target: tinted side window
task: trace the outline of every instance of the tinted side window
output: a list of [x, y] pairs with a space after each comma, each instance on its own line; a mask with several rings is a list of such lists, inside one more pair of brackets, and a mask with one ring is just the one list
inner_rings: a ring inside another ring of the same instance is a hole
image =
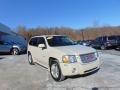
[[120, 36], [117, 36], [117, 39], [120, 40]]
[[114, 36], [110, 36], [109, 35], [108, 40], [116, 40], [116, 37]]
[[101, 43], [103, 41], [103, 37], [100, 37], [99, 40]]
[[106, 41], [106, 37], [103, 37], [103, 41]]
[[37, 40], [37, 46], [40, 44], [45, 44], [45, 39], [42, 37], [38, 37]]
[[95, 39], [97, 40], [95, 41], [100, 41], [101, 37], [99, 37]]
[[29, 44], [33, 46], [37, 46], [37, 38], [32, 38], [29, 43]]

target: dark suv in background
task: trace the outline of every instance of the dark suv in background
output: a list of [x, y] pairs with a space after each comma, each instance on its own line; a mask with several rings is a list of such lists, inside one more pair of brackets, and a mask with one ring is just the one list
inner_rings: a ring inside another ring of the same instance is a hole
[[109, 48], [115, 48], [119, 46], [120, 44], [120, 36], [117, 36], [114, 35], [110, 36], [104, 36], [98, 37], [93, 41], [91, 46], [94, 48], [99, 48], [103, 50]]

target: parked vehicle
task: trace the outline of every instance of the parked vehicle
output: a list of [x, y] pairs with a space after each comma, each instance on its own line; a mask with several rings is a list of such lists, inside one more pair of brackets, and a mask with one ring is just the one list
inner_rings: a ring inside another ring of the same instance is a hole
[[120, 45], [120, 36], [114, 36], [116, 35], [112, 36], [105, 36], [97, 37], [92, 44], [92, 47], [97, 48], [99, 48], [103, 50], [109, 48], [115, 48]]
[[5, 25], [0, 23], [0, 53], [10, 53], [14, 55], [17, 55], [21, 53], [26, 51], [27, 49], [27, 43], [25, 39], [26, 38], [24, 38], [20, 35], [14, 32], [8, 27]]
[[19, 36], [5, 35], [1, 36], [0, 37], [0, 53], [11, 53], [13, 55], [17, 55], [23, 53], [27, 50], [27, 45], [26, 41], [23, 37]]
[[28, 60], [31, 65], [35, 65], [33, 64], [38, 63], [43, 66], [49, 69], [51, 74], [51, 75], [53, 79], [57, 81], [61, 81], [65, 79], [66, 76], [71, 76], [76, 75], [89, 73], [99, 69], [100, 66], [98, 54], [96, 50], [90, 47], [86, 47], [86, 46], [79, 45], [70, 39], [69, 37], [61, 35], [45, 35], [41, 36], [35, 36], [31, 38], [28, 44]]
[[86, 46], [91, 46], [91, 44], [93, 40], [81, 40], [77, 42], [78, 44]]

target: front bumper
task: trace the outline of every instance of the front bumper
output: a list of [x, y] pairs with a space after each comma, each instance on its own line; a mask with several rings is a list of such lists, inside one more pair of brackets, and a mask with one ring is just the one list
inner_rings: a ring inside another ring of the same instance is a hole
[[88, 63], [84, 63], [83, 65], [83, 63], [81, 64], [80, 62], [74, 63], [60, 63], [61, 70], [63, 75], [66, 76], [70, 76], [77, 75], [86, 74], [94, 71], [100, 68], [100, 64], [99, 60], [99, 59], [92, 62]]

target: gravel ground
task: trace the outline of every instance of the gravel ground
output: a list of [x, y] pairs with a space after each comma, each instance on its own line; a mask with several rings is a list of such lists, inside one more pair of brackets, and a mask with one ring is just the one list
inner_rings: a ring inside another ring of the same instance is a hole
[[[120, 53], [119, 51], [114, 52], [116, 51], [112, 50], [110, 51], [99, 51], [100, 59], [102, 64], [100, 70], [97, 72], [92, 73], [88, 75], [70, 77], [65, 80], [61, 82], [55, 82], [51, 77], [48, 71], [44, 68], [36, 64], [37, 65], [29, 65], [27, 59], [27, 55], [13, 56], [8, 55], [0, 56], [0, 90], [120, 90], [120, 76], [119, 78], [120, 72], [120, 56], [117, 54]], [[109, 53], [112, 52], [113, 54]]]

